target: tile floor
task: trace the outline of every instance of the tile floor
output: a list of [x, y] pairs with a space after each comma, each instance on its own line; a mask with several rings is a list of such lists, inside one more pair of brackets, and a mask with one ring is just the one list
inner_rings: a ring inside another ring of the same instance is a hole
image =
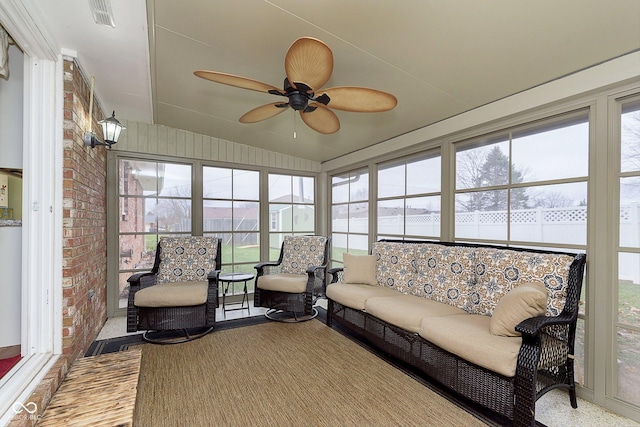
[[[555, 390], [548, 393], [539, 400], [536, 405], [536, 419], [548, 427], [565, 427], [569, 426], [592, 427], [614, 426], [619, 427], [640, 427], [640, 423], [614, 414], [596, 405], [582, 399], [578, 398], [578, 409], [571, 408], [567, 393], [560, 390]], [[97, 338], [99, 340], [127, 335], [126, 330], [126, 317], [114, 317], [107, 320]], [[249, 312], [245, 309], [226, 312], [226, 318], [220, 306], [215, 318], [222, 320], [246, 317]], [[249, 311], [251, 315], [263, 314], [267, 309], [253, 307], [253, 301], [251, 301]], [[320, 300], [320, 305], [324, 306], [324, 301]]]

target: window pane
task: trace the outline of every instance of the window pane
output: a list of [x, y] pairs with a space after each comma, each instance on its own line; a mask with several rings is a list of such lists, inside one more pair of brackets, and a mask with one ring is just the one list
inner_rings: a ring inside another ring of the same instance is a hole
[[640, 197], [640, 177], [629, 177], [620, 179], [620, 246], [625, 247], [640, 247], [640, 213], [639, 209]]
[[157, 243], [157, 239], [156, 235], [125, 234], [120, 236], [119, 243], [119, 270], [144, 270], [152, 268], [155, 258], [155, 254]]
[[344, 175], [340, 176], [336, 176], [332, 177], [332, 203], [345, 203], [349, 201], [349, 190], [350, 192], [349, 183], [349, 175]]
[[455, 198], [456, 205], [455, 222], [455, 238], [462, 238], [493, 239], [504, 240], [507, 238], [507, 190], [498, 190], [494, 191], [487, 191], [459, 194]]
[[432, 196], [426, 197], [410, 198], [406, 199], [406, 228], [405, 232], [407, 235], [422, 236], [440, 236], [440, 196]]
[[232, 201], [203, 201], [203, 222], [204, 220], [203, 228], [205, 232], [210, 232], [214, 231], [219, 232], [227, 232], [233, 230], [232, 217]]
[[512, 182], [531, 182], [584, 176], [588, 176], [588, 159], [589, 127], [586, 117], [580, 123], [561, 125], [556, 124], [553, 129], [530, 132], [525, 135], [514, 135], [512, 145], [512, 161], [514, 169], [518, 175]]
[[270, 214], [270, 231], [293, 231], [292, 216], [292, 205], [276, 204], [269, 204]]
[[349, 206], [349, 232], [354, 233], [368, 233], [369, 214], [368, 203], [354, 203]]
[[369, 252], [368, 235], [359, 235], [353, 234], [349, 236], [349, 252], [356, 255], [367, 255]]
[[351, 202], [358, 201], [363, 201], [368, 200], [369, 194], [369, 175], [367, 171], [357, 172], [358, 173], [351, 174], [350, 185], [349, 184], [350, 200]]
[[280, 175], [270, 174], [269, 177], [269, 202], [292, 202], [292, 177]]
[[636, 171], [640, 171], [640, 105], [636, 103], [624, 107], [621, 119], [621, 164], [622, 172]]
[[407, 186], [406, 195], [440, 192], [441, 186], [441, 156], [409, 162], [406, 164], [406, 180]]
[[399, 165], [387, 166], [382, 166], [378, 171], [378, 197], [382, 198], [406, 195], [405, 194], [405, 167], [404, 163]]
[[120, 197], [119, 207], [120, 209], [119, 222], [120, 232], [142, 232], [148, 230], [145, 224], [147, 220], [151, 223], [155, 223], [155, 217], [151, 212], [148, 219], [147, 216], [146, 218], [144, 205], [145, 199], [138, 197]]
[[181, 165], [168, 163], [166, 164], [158, 163], [158, 188], [159, 196], [182, 197], [191, 198], [191, 165]]
[[293, 185], [292, 189], [293, 193], [293, 201], [297, 203], [314, 203], [314, 179], [310, 177], [293, 176], [292, 179]]
[[509, 172], [509, 146], [508, 140], [500, 139], [499, 142], [468, 148], [464, 148], [458, 151], [456, 155], [456, 189], [467, 189], [503, 185], [508, 184]]
[[[257, 263], [260, 261], [259, 240], [259, 233], [252, 233], [249, 232], [245, 233], [234, 233], [233, 242], [233, 264], [242, 263]], [[254, 269], [251, 273], [255, 273]]]
[[314, 224], [315, 217], [314, 214], [314, 205], [294, 205], [292, 210], [293, 216], [293, 231], [298, 232], [308, 232], [313, 233], [314, 229], [315, 229]]
[[162, 231], [177, 232], [191, 232], [191, 200], [187, 199], [159, 199], [156, 208], [156, 212], [158, 224], [158, 230]]
[[[618, 323], [638, 327], [640, 327], [640, 316], [637, 315], [640, 308], [640, 254], [628, 253], [619, 253], [618, 276]], [[640, 345], [638, 349], [640, 352]]]
[[153, 162], [121, 160], [120, 165], [120, 194], [129, 195], [156, 194], [158, 190], [157, 169], [157, 164]]
[[331, 218], [332, 230], [334, 232], [349, 232], [349, 205], [333, 205], [332, 208], [332, 214]]
[[225, 168], [205, 167], [203, 169], [203, 197], [208, 198], [221, 198], [228, 199], [232, 198], [232, 169]]
[[233, 199], [252, 200], [259, 200], [259, 174], [257, 171], [237, 170], [233, 170]]
[[[586, 244], [587, 216], [586, 198], [587, 194], [587, 182], [520, 188], [511, 189], [511, 210], [510, 214], [511, 226], [511, 239], [516, 240], [536, 242], [557, 243]], [[526, 208], [530, 205], [536, 208]]]
[[378, 201], [378, 234], [395, 234], [404, 235], [404, 199], [396, 199], [394, 200]]
[[259, 202], [233, 202], [233, 231], [257, 231], [259, 228]]

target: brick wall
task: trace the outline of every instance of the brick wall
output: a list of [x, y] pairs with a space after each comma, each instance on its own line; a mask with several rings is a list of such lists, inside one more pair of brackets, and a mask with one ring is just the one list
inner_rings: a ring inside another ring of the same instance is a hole
[[[107, 161], [105, 147], [84, 147], [83, 135], [87, 127], [90, 93], [90, 84], [74, 60], [64, 60], [64, 101], [63, 206], [63, 332], [63, 354], [27, 401], [36, 403], [39, 412], [43, 411], [60, 384], [72, 363], [86, 352], [106, 320], [106, 165]], [[94, 98], [93, 113], [93, 130], [102, 141], [101, 129], [96, 122], [104, 117], [100, 104]], [[14, 418], [10, 426], [29, 426], [35, 424], [34, 420], [26, 418]]]

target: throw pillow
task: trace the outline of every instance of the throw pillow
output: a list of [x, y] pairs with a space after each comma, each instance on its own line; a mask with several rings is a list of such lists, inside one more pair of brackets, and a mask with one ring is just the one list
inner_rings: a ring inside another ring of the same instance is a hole
[[376, 277], [376, 255], [354, 255], [346, 253], [343, 253], [344, 272], [342, 282], [345, 283], [359, 284], [378, 285]]
[[501, 298], [493, 311], [490, 323], [490, 331], [493, 335], [517, 337], [522, 335], [514, 329], [519, 323], [528, 318], [546, 314], [547, 300], [547, 290], [543, 284], [533, 283], [526, 283], [512, 289]]

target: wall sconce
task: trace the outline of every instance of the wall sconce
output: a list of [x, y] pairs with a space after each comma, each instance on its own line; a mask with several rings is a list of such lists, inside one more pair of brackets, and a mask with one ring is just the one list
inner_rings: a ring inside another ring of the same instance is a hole
[[119, 122], [115, 116], [115, 111], [113, 111], [112, 116], [104, 119], [98, 122], [102, 127], [105, 141], [103, 142], [97, 138], [94, 132], [85, 132], [84, 137], [84, 144], [93, 148], [99, 145], [108, 146], [110, 150], [112, 145], [117, 143], [119, 137], [122, 130], [126, 128]]

